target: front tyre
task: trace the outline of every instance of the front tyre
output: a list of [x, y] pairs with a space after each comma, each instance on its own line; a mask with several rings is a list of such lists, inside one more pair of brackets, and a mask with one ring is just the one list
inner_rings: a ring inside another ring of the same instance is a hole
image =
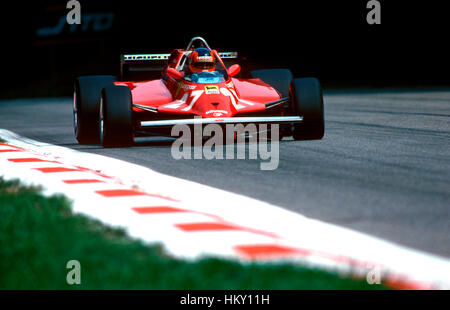
[[105, 86], [112, 85], [116, 79], [114, 76], [84, 76], [76, 78], [74, 88], [73, 119], [75, 137], [80, 144], [97, 144], [100, 142], [99, 131], [99, 107], [101, 92]]
[[293, 80], [290, 89], [291, 105], [292, 113], [295, 115], [299, 115], [303, 117], [303, 123], [295, 124], [293, 132], [293, 138], [296, 140], [315, 140], [322, 139], [324, 135], [324, 112], [322, 88], [319, 81], [315, 78], [301, 78]]
[[106, 87], [102, 90], [100, 104], [100, 128], [99, 132], [101, 143], [104, 147], [123, 147], [130, 146], [134, 142], [133, 123], [132, 98], [130, 89], [126, 86], [117, 86], [115, 85]]

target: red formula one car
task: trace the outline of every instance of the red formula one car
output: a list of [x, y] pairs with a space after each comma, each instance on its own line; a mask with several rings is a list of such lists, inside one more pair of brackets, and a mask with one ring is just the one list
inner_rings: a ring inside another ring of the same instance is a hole
[[[246, 79], [236, 78], [240, 72], [240, 64], [234, 64], [228, 67], [224, 63], [237, 59], [237, 53], [220, 53], [211, 49], [203, 38], [196, 37], [191, 40], [186, 49], [176, 49], [170, 54], [121, 55], [121, 77], [118, 81], [114, 76], [86, 76], [78, 77], [75, 82], [73, 115], [75, 134], [79, 143], [86, 144], [100, 143], [104, 146], [130, 146], [136, 136], [155, 135], [163, 135], [170, 136], [170, 130], [174, 125], [181, 124], [191, 125], [198, 124], [268, 124], [275, 123], [280, 124], [283, 136], [292, 135], [296, 140], [307, 139], [322, 139], [324, 132], [323, 97], [319, 81], [315, 78], [307, 78], [293, 79], [291, 72], [287, 69], [271, 69], [250, 71], [251, 78]], [[150, 79], [151, 74], [159, 64], [161, 74], [158, 79]], [[135, 75], [141, 75], [140, 80]]]

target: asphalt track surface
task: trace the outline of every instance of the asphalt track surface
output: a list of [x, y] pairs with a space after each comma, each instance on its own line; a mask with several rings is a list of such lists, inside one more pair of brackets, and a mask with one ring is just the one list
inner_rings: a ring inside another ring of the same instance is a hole
[[147, 140], [129, 148], [104, 149], [97, 145], [78, 145], [74, 137], [72, 123], [72, 98], [24, 99], [0, 101], [0, 127], [32, 139], [78, 150], [109, 156], [145, 166], [160, 172], [262, 200], [310, 217], [347, 227], [407, 246], [450, 258], [450, 90], [383, 90], [341, 91], [325, 91], [326, 135], [321, 141], [294, 141], [290, 138], [280, 142], [279, 165], [275, 171], [260, 171], [260, 161], [247, 159], [221, 160], [174, 160], [171, 155], [171, 140]]

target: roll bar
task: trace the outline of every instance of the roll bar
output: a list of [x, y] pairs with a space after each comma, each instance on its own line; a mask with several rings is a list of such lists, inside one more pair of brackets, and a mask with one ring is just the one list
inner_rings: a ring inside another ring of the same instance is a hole
[[201, 41], [204, 46], [210, 50], [211, 50], [211, 49], [207, 43], [206, 40], [201, 37], [195, 37], [193, 38], [192, 38], [188, 45], [186, 49], [186, 51], [190, 50], [190, 49], [194, 42], [199, 41]]

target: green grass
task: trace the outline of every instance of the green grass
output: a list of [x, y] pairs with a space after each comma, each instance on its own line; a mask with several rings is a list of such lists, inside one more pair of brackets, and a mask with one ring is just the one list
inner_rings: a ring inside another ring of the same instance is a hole
[[[70, 202], [63, 196], [43, 197], [39, 188], [21, 186], [18, 181], [5, 181], [0, 178], [0, 289], [277, 289], [384, 289], [382, 285], [370, 285], [363, 281], [340, 278], [338, 275], [288, 264], [281, 265], [256, 263], [246, 264], [216, 259], [204, 259], [191, 263], [167, 257], [159, 246], [150, 246], [127, 236], [123, 230], [108, 227], [95, 220], [72, 212]], [[67, 285], [66, 280], [67, 271], [66, 262], [75, 259], [81, 263], [81, 285]]]

